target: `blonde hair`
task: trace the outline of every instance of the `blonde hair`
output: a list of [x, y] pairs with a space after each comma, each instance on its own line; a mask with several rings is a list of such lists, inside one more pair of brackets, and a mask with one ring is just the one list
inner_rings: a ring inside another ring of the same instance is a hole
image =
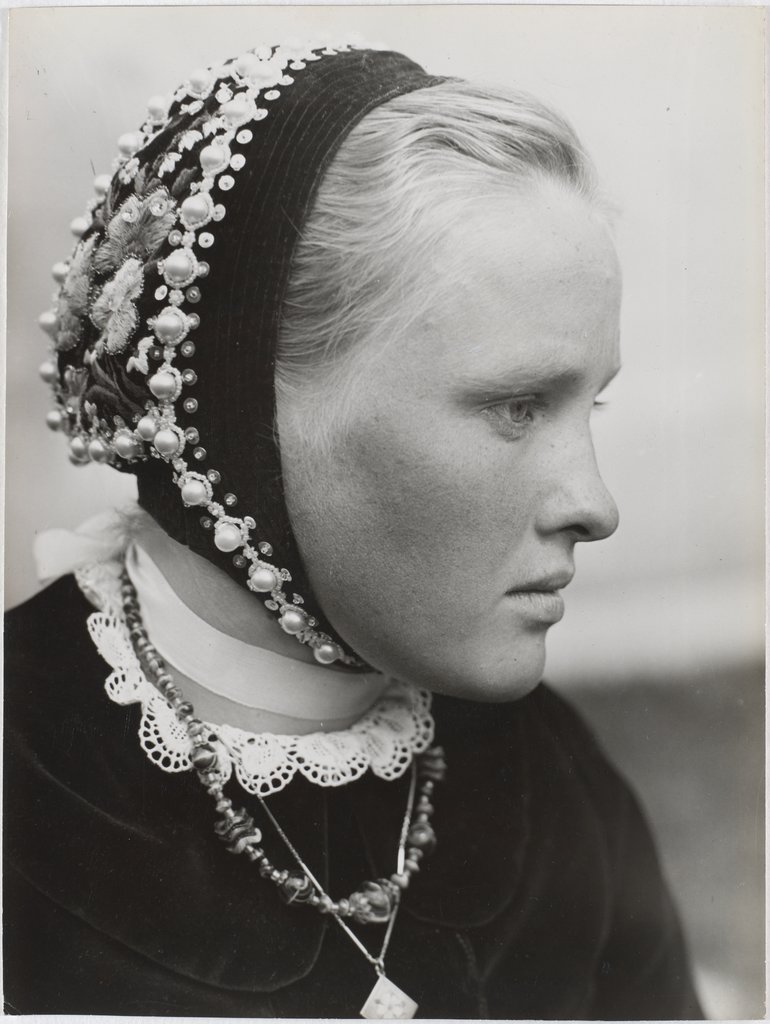
[[[430, 264], [431, 248], [463, 205], [487, 195], [498, 197], [540, 177], [555, 181], [602, 207], [593, 167], [570, 124], [557, 113], [525, 92], [453, 80], [402, 95], [373, 109], [347, 136], [324, 175], [296, 250], [285, 301], [276, 359], [277, 396], [291, 392], [294, 399], [304, 388], [317, 397], [313, 383], [324, 382], [325, 405], [341, 410], [350, 382], [344, 379], [344, 353], [362, 338], [381, 340], [405, 330], [431, 303], [430, 289], [415, 285], [418, 275]], [[324, 420], [315, 408], [315, 431]]]

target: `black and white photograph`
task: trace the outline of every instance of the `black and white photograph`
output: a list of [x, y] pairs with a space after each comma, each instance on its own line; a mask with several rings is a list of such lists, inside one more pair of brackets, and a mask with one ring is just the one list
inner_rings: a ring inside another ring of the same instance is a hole
[[3, 770], [3, 996], [5, 1015], [303, 1019], [752, 1020], [765, 1019], [765, 9], [760, 7], [464, 4], [20, 7], [6, 13], [7, 137]]

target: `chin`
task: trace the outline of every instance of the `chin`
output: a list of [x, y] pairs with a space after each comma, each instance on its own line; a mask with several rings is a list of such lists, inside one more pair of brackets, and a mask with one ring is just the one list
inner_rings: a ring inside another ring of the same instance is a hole
[[494, 644], [484, 644], [482, 650], [470, 643], [444, 648], [438, 657], [416, 661], [397, 656], [383, 671], [398, 678], [436, 693], [456, 698], [493, 703], [511, 702], [527, 696], [541, 681], [545, 666], [545, 631], [536, 635], [521, 636], [515, 644], [501, 644], [498, 638]]

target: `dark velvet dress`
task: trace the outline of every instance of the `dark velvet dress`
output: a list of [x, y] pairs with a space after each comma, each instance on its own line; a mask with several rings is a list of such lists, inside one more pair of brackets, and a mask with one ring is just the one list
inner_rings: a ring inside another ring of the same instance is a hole
[[[70, 576], [8, 614], [6, 631], [4, 988], [7, 1012], [356, 1018], [376, 978], [372, 968], [334, 921], [307, 907], [289, 907], [246, 859], [229, 854], [213, 832], [214, 808], [192, 773], [165, 774], [149, 761], [137, 742], [138, 706], [118, 707], [103, 692], [107, 670], [85, 629], [90, 607]], [[576, 714], [543, 684], [523, 701], [489, 705], [435, 698], [436, 738], [445, 748], [450, 771], [434, 795], [437, 848], [405, 895], [386, 961], [388, 976], [419, 1004], [417, 1016], [445, 1018], [690, 1018], [700, 1016], [679, 926], [646, 823], [629, 788], [611, 767]], [[296, 780], [269, 802], [284, 830], [335, 898], [392, 871], [409, 780], [387, 783], [370, 776], [333, 791]], [[293, 868], [289, 855], [245, 793], [242, 800], [263, 826], [265, 850], [275, 863]], [[371, 949], [379, 950], [383, 928], [371, 925], [358, 930]]]

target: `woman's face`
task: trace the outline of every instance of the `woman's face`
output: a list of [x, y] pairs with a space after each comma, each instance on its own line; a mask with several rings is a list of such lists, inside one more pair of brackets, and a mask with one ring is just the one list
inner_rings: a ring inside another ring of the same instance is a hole
[[431, 262], [410, 284], [436, 292], [430, 314], [405, 334], [379, 347], [364, 340], [350, 357], [356, 377], [345, 424], [332, 430], [331, 443], [308, 443], [304, 413], [283, 397], [277, 410], [289, 512], [314, 591], [332, 624], [357, 652], [378, 669], [445, 694], [492, 701], [522, 697], [542, 678], [546, 632], [563, 614], [562, 592], [574, 574], [574, 544], [608, 537], [617, 527], [617, 510], [597, 471], [589, 423], [596, 398], [618, 369], [619, 267], [606, 227], [583, 200], [553, 184], [540, 183], [518, 195], [472, 204], [448, 229]]

